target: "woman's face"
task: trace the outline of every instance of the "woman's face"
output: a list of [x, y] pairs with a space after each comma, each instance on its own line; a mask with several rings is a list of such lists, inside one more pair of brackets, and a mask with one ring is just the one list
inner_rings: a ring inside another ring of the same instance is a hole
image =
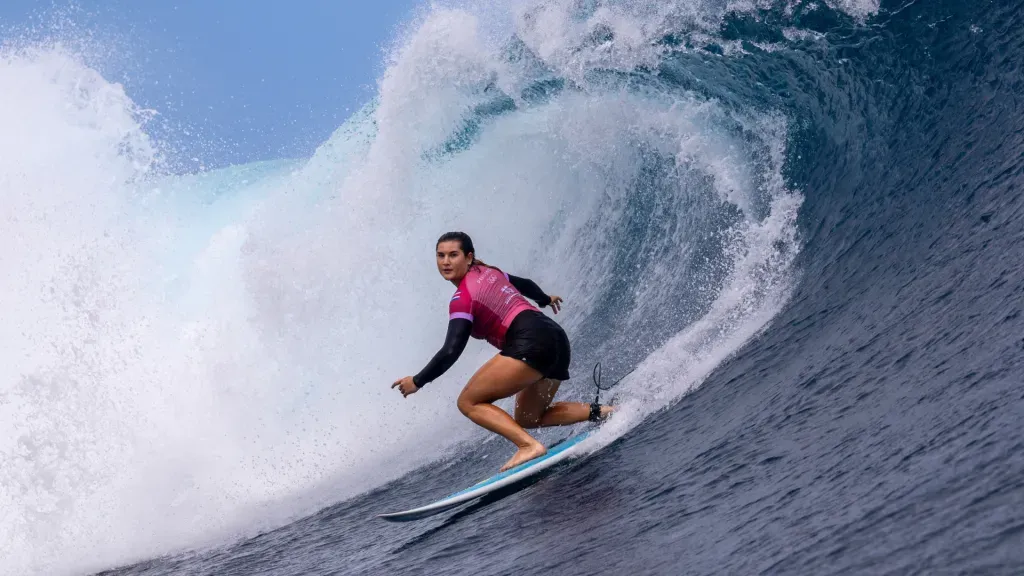
[[443, 278], [458, 284], [467, 273], [472, 260], [470, 255], [465, 254], [462, 250], [460, 242], [455, 240], [438, 243], [436, 251], [437, 265], [439, 271]]

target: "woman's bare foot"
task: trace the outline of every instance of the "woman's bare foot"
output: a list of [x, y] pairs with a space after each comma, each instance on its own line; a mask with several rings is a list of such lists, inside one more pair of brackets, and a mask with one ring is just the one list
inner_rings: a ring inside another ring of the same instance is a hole
[[536, 442], [535, 443], [519, 449], [513, 457], [500, 468], [501, 473], [521, 464], [544, 455], [547, 451], [543, 444]]
[[[588, 417], [587, 419], [591, 421], [600, 423], [606, 420], [610, 415], [612, 413], [617, 410], [617, 407], [612, 405], [604, 405], [591, 404], [586, 405], [589, 411]], [[595, 415], [595, 408], [598, 408], [598, 411]]]

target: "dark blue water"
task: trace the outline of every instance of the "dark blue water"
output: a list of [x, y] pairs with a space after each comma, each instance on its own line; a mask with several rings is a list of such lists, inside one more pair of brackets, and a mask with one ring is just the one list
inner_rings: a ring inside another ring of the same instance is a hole
[[[728, 108], [782, 110], [792, 120], [784, 172], [789, 187], [805, 195], [798, 219], [801, 247], [795, 292], [770, 326], [717, 368], [698, 389], [650, 417], [613, 444], [507, 497], [415, 523], [396, 525], [374, 520], [373, 514], [419, 505], [478, 479], [486, 467], [466, 459], [418, 470], [393, 483], [255, 537], [214, 550], [155, 559], [107, 574], [434, 574], [1024, 574], [1024, 208], [1024, 2], [887, 2], [864, 23], [811, 2], [725, 17], [715, 41], [681, 30], [662, 39], [672, 49], [656, 67], [639, 70], [622, 81], [636, 90], [693, 91]], [[590, 317], [574, 334], [575, 345], [600, 352], [581, 353], [574, 372], [583, 375], [589, 362], [608, 353], [618, 321], [612, 312]], [[667, 319], [655, 319], [645, 345], [655, 346], [691, 317], [684, 311]], [[620, 372], [639, 362], [645, 352], [626, 350], [616, 356]], [[722, 49], [739, 40], [745, 51]], [[508, 112], [500, 106], [479, 119]], [[794, 29], [819, 35], [783, 34]]]

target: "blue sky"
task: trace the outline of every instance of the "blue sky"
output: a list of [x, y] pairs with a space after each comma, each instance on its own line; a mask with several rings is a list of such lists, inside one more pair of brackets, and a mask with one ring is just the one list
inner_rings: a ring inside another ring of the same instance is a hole
[[27, 38], [57, 38], [81, 47], [88, 62], [110, 80], [122, 83], [136, 104], [159, 111], [159, 121], [149, 129], [156, 137], [170, 141], [186, 167], [194, 156], [213, 166], [284, 157], [308, 156], [352, 112], [371, 98], [382, 67], [384, 51], [419, 4], [419, 0], [298, 0], [290, 1], [236, 0], [80, 0], [72, 5], [59, 2], [48, 7], [35, 0], [3, 0], [0, 4], [0, 42], [23, 41]]

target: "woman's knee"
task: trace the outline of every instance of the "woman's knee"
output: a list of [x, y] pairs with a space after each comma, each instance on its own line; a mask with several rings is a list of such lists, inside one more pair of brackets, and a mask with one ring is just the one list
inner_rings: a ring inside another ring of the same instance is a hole
[[483, 402], [483, 401], [470, 391], [469, 386], [460, 393], [460, 394], [457, 400], [457, 406], [461, 413], [468, 416], [473, 407]]

